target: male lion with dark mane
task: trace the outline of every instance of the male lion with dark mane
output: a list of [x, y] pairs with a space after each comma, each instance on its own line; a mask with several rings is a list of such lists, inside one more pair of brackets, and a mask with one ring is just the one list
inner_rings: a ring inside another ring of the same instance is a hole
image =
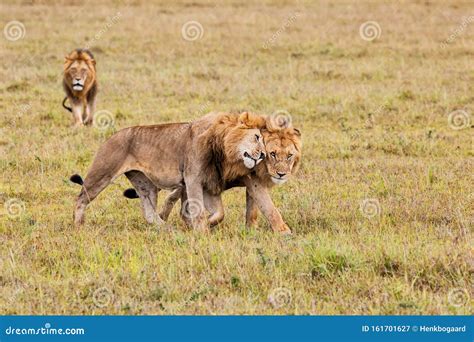
[[[265, 157], [263, 141], [260, 130], [265, 124], [265, 120], [261, 117], [246, 112], [241, 114], [220, 114], [216, 116], [207, 116], [190, 123], [176, 123], [147, 126], [137, 126], [124, 129], [111, 136], [100, 148], [84, 181], [79, 175], [73, 175], [70, 180], [83, 186], [77, 199], [74, 214], [74, 221], [77, 226], [84, 222], [84, 213], [88, 204], [118, 176], [125, 174], [140, 194], [144, 215], [148, 222], [163, 222], [159, 216], [155, 214], [157, 193], [161, 189], [186, 189], [186, 197], [185, 210], [193, 211], [203, 203], [213, 203], [220, 202], [220, 194], [225, 188], [227, 180], [237, 179], [249, 174]], [[208, 230], [208, 220], [203, 210], [192, 214], [191, 227], [202, 230]]]
[[[258, 210], [262, 211], [269, 222], [274, 231], [285, 234], [291, 233], [290, 229], [283, 220], [281, 215], [274, 205], [268, 191], [275, 185], [283, 184], [298, 170], [301, 157], [302, 144], [300, 131], [289, 124], [282, 126], [276, 125], [272, 117], [267, 117], [266, 122], [266, 127], [261, 130], [265, 146], [266, 156], [264, 162], [256, 166], [253, 172], [249, 175], [238, 178], [226, 180], [226, 189], [246, 186], [246, 225], [251, 228], [257, 225]], [[180, 188], [172, 192], [166, 199], [159, 216], [166, 222], [176, 201], [180, 199], [185, 202], [185, 190]], [[209, 218], [211, 226], [220, 223], [225, 216], [221, 200], [207, 201], [205, 196], [204, 206], [212, 214]], [[124, 191], [124, 196], [130, 198], [140, 198], [144, 200], [135, 189], [131, 188]], [[181, 217], [188, 223], [189, 215], [182, 208]]]
[[[63, 101], [63, 107], [72, 112], [74, 121], [74, 126], [77, 127], [84, 125], [89, 125], [93, 123], [93, 116], [95, 109], [95, 102], [97, 91], [96, 62], [91, 52], [86, 49], [76, 49], [65, 57], [63, 80], [63, 86], [66, 96]], [[71, 103], [72, 108], [65, 105], [67, 99]]]

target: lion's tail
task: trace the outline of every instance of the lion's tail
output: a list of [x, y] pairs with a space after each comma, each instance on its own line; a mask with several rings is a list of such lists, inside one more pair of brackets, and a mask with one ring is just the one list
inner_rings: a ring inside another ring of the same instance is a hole
[[62, 106], [70, 112], [72, 112], [72, 108], [67, 106], [66, 105], [67, 97], [66, 97], [63, 99]]
[[75, 174], [71, 176], [70, 179], [71, 182], [78, 184], [82, 186], [84, 182], [83, 181], [82, 177], [78, 174]]
[[129, 188], [124, 191], [123, 194], [126, 198], [133, 199], [139, 198], [139, 196], [134, 188]]

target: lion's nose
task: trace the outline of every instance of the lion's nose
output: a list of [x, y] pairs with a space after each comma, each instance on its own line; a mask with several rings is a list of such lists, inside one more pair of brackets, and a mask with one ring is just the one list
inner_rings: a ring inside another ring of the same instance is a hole
[[259, 158], [260, 159], [262, 159], [262, 161], [265, 157], [265, 155], [262, 151]]
[[82, 78], [77, 78], [76, 76], [75, 80], [78, 81], [82, 80], [80, 79]]
[[281, 178], [285, 176], [287, 174], [285, 173], [277, 172], [278, 176]]

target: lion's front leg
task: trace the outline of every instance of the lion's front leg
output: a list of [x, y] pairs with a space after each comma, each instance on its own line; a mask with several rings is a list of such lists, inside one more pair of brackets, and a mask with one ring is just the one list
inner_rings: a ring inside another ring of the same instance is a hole
[[74, 123], [74, 127], [79, 127], [83, 126], [83, 114], [84, 108], [82, 102], [78, 101], [71, 101], [72, 107], [72, 111]]
[[258, 207], [255, 201], [250, 195], [248, 190], [246, 188], [246, 227], [249, 228], [256, 228], [258, 224]]
[[290, 229], [283, 220], [281, 215], [274, 205], [272, 201], [267, 187], [264, 186], [255, 178], [251, 176], [245, 178], [245, 184], [250, 197], [251, 196], [260, 210], [263, 214], [268, 220], [273, 230], [282, 234], [292, 234]]
[[203, 188], [198, 179], [194, 177], [186, 179], [185, 176], [185, 180], [187, 199], [182, 204], [182, 214], [190, 224], [192, 228], [199, 231], [208, 232], [209, 228], [208, 222], [206, 216], [206, 212], [204, 204], [203, 192]]
[[84, 124], [87, 125], [92, 125], [93, 123], [93, 117], [95, 110], [95, 97], [93, 98], [85, 104], [85, 115]]

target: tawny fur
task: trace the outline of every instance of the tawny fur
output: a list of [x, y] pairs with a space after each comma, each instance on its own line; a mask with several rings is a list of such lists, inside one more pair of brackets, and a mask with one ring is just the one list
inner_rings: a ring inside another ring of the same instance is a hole
[[[205, 199], [212, 202], [219, 201], [216, 197], [225, 189], [226, 176], [241, 177], [249, 174], [251, 170], [243, 166], [241, 148], [245, 145], [245, 152], [258, 164], [257, 158], [264, 152], [263, 139], [257, 140], [255, 136], [260, 134], [260, 129], [264, 123], [260, 118], [248, 113], [238, 114], [220, 114], [204, 117], [191, 123], [180, 123], [132, 127], [121, 130], [108, 139], [100, 148], [86, 177], [76, 203], [74, 218], [77, 225], [84, 223], [84, 211], [89, 203], [118, 176], [125, 173], [140, 195], [145, 216], [149, 222], [160, 221], [154, 214], [157, 193], [161, 189], [175, 189], [186, 188], [185, 195], [188, 201], [203, 204]], [[200, 213], [192, 218], [190, 224], [195, 228], [207, 230], [207, 221], [204, 213]]]
[[[264, 138], [266, 153], [266, 158], [264, 162], [256, 166], [255, 171], [251, 175], [242, 177], [231, 177], [225, 178], [226, 182], [225, 187], [227, 189], [234, 187], [246, 186], [246, 200], [247, 204], [246, 215], [246, 222], [247, 226], [255, 226], [257, 222], [258, 210], [262, 211], [270, 223], [273, 230], [282, 233], [291, 233], [290, 229], [284, 222], [279, 212], [274, 205], [269, 195], [269, 189], [279, 182], [272, 179], [282, 179], [281, 183], [289, 179], [289, 177], [297, 172], [300, 163], [302, 144], [300, 131], [290, 126], [282, 128], [274, 126], [271, 117], [267, 117], [265, 124], [265, 128], [261, 130]], [[159, 215], [163, 220], [167, 220], [176, 201], [181, 198], [180, 190], [175, 191], [166, 198], [165, 203]], [[205, 202], [206, 209], [212, 214], [210, 222], [212, 226], [223, 220], [224, 216], [223, 208], [215, 207], [209, 201]], [[134, 197], [132, 192], [128, 188], [130, 198]], [[214, 203], [219, 203], [215, 199]]]
[[[76, 49], [65, 57], [63, 77], [63, 86], [66, 96], [63, 102], [63, 107], [72, 112], [75, 127], [86, 125], [91, 125], [93, 122], [93, 116], [95, 109], [95, 102], [98, 89], [96, 71], [96, 62], [91, 52], [86, 49]], [[65, 104], [66, 98], [70, 103], [72, 108], [67, 107]]]

